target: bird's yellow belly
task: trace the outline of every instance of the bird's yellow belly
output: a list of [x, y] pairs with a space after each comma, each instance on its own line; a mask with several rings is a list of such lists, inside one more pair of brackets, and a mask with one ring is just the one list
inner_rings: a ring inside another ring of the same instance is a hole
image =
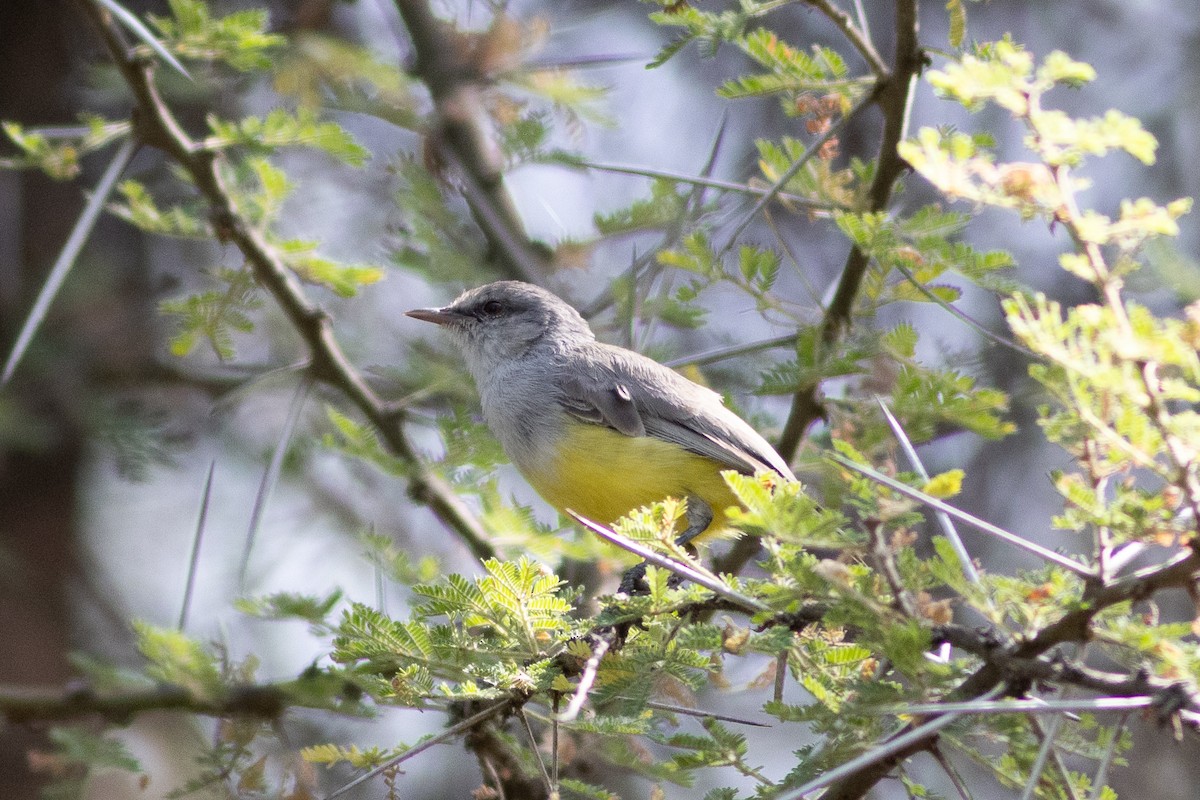
[[725, 509], [738, 502], [719, 474], [726, 467], [711, 459], [690, 452], [677, 445], [647, 436], [631, 437], [602, 426], [575, 422], [568, 424], [564, 437], [557, 445], [558, 456], [550, 463], [524, 466], [522, 471], [529, 482], [547, 502], [561, 510], [569, 509], [590, 519], [610, 523], [639, 507], [671, 497], [698, 496], [712, 508], [714, 519], [708, 530], [713, 532], [723, 526]]

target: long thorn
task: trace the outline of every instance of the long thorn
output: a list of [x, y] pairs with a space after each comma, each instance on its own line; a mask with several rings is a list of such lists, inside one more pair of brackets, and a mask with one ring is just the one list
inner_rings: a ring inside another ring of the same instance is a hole
[[[889, 426], [913, 468], [924, 481], [928, 482], [930, 477], [906, 432], [892, 413], [885, 400], [876, 394], [876, 401], [880, 407]], [[980, 579], [971, 558], [949, 516], [945, 511], [935, 510], [934, 515], [943, 532], [952, 545], [960, 560], [965, 577], [972, 583], [979, 583]]]
[[173, 68], [190, 81], [193, 80], [190, 74], [168, 49], [153, 34], [135, 15], [113, 0], [98, 0], [98, 2], [108, 10], [127, 28], [150, 47]]
[[1120, 739], [1120, 735], [1128, 719], [1128, 714], [1124, 714], [1115, 725], [1096, 773], [1092, 781], [1093, 788], [1088, 800], [1100, 800], [1104, 788], [1107, 781], [1107, 774], [1114, 757]]
[[282, 470], [283, 462], [296, 423], [312, 383], [311, 377], [304, 377], [298, 385], [288, 410], [288, 414], [278, 440], [270, 462], [259, 484], [243, 550], [239, 571], [239, 590], [244, 592], [251, 553], [265, 510], [266, 504]]
[[916, 715], [938, 713], [945, 711], [964, 712], [975, 714], [1003, 714], [1007, 713], [1036, 714], [1043, 713], [1060, 714], [1074, 712], [1093, 713], [1111, 711], [1127, 712], [1153, 706], [1155, 698], [1148, 696], [1131, 696], [1088, 699], [1050, 700], [1031, 699], [992, 701], [973, 701], [895, 705], [883, 706], [865, 713], [892, 714], [911, 714]]
[[567, 708], [558, 718], [562, 722], [571, 722], [577, 717], [585, 702], [597, 675], [600, 663], [610, 647], [609, 639], [599, 638], [580, 678], [579, 683]]
[[79, 253], [86, 242], [104, 205], [116, 184], [117, 180], [136, 152], [139, 143], [129, 137], [122, 144], [106, 169], [71, 232], [48, 276], [22, 328], [0, 375], [0, 387], [8, 382], [48, 312], [50, 306], [75, 263]]
[[[1022, 792], [1020, 800], [1031, 800], [1041, 780], [1042, 774], [1054, 750], [1054, 743], [1062, 723], [1062, 715], [1058, 714], [1052, 718], [1046, 730], [1042, 732], [1042, 743], [1030, 771], [1029, 778]], [[1035, 722], [1035, 729], [1041, 731], [1040, 727]]]
[[901, 494], [947, 514], [971, 525], [981, 531], [992, 535], [1079, 575], [1085, 578], [1094, 578], [1094, 573], [1089, 568], [1065, 556], [1029, 541], [946, 503], [939, 499], [906, 485], [872, 469], [859, 464], [836, 452], [829, 452], [828, 457], [837, 463], [861, 474]]
[[199, 556], [211, 499], [211, 493], [215, 469], [215, 458], [210, 464], [203, 491], [200, 509], [195, 531], [179, 619], [177, 628], [181, 633], [185, 630], [190, 610], [191, 602], [194, 594], [195, 582], [198, 570]]
[[580, 524], [601, 538], [658, 566], [668, 570], [704, 587], [751, 613], [770, 611], [769, 607], [757, 600], [735, 591], [716, 578], [647, 548], [641, 544], [628, 539], [603, 526], [567, 509], [566, 513]]

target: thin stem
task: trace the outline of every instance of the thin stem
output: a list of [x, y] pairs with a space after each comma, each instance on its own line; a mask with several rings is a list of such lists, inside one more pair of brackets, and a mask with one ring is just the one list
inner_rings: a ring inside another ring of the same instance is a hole
[[516, 709], [516, 715], [522, 724], [530, 742], [530, 748], [536, 758], [541, 774], [546, 786], [548, 797], [554, 797], [557, 793], [557, 783], [551, 777], [539, 750], [538, 743], [530, 724], [527, 716], [521, 708]]
[[[769, 193], [769, 188], [758, 187], [709, 177], [688, 175], [684, 173], [639, 166], [607, 162], [585, 161], [579, 162], [587, 168], [605, 172], [624, 174], [671, 181], [720, 190], [761, 197]], [[828, 212], [836, 209], [835, 205], [815, 201], [809, 198], [780, 191], [774, 195], [779, 199], [821, 212]]]

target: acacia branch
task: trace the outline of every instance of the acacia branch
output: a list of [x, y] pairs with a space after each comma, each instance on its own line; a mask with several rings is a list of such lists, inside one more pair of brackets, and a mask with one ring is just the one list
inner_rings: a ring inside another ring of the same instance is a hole
[[[867, 212], [883, 211], [889, 202], [895, 182], [907, 166], [897, 153], [897, 146], [905, 135], [909, 108], [913, 86], [924, 62], [918, 39], [918, 0], [898, 0], [896, 4], [895, 53], [892, 68], [880, 78], [873, 99], [884, 114], [884, 126], [873, 180], [868, 192]], [[849, 254], [833, 297], [825, 313], [822, 325], [822, 343], [831, 347], [850, 326], [852, 308], [870, 261], [869, 254], [854, 245]], [[786, 461], [793, 460], [805, 431], [812, 422], [825, 414], [819, 395], [819, 383], [798, 387], [777, 450]]]
[[11, 723], [63, 721], [95, 716], [123, 725], [136, 715], [150, 711], [180, 711], [213, 717], [243, 717], [265, 719], [277, 719], [290, 705], [297, 705], [292, 683], [231, 686], [215, 696], [202, 696], [180, 686], [161, 686], [146, 690], [102, 695], [89, 690], [34, 689], [23, 687], [0, 687], [0, 717]]
[[[939, 626], [934, 629], [935, 641], [945, 641], [981, 657], [983, 665], [946, 698], [951, 703], [976, 699], [1003, 685], [1020, 690], [1042, 680], [1120, 696], [1152, 695], [1158, 699], [1162, 711], [1169, 716], [1180, 709], [1200, 711], [1200, 695], [1194, 686], [1136, 673], [1131, 675], [1103, 672], [1047, 655], [1060, 644], [1088, 641], [1092, 620], [1102, 611], [1120, 603], [1148, 598], [1163, 589], [1192, 587], [1200, 575], [1200, 553], [1191, 548], [1165, 564], [1144, 569], [1105, 586], [1093, 581], [1088, 587], [1080, 604], [1027, 640], [1014, 642], [959, 626]], [[831, 785], [822, 800], [850, 800], [860, 798], [907, 757], [936, 746], [937, 732], [917, 740]]]
[[212, 225], [220, 241], [233, 243], [242, 253], [260, 285], [270, 292], [308, 348], [312, 376], [342, 391], [378, 431], [385, 447], [409, 466], [410, 495], [427, 506], [460, 537], [478, 559], [496, 555], [481, 524], [445, 481], [424, 466], [403, 431], [404, 413], [389, 409], [352, 365], [335, 338], [329, 315], [307, 297], [300, 283], [277, 252], [239, 210], [222, 177], [223, 153], [191, 140], [157, 90], [153, 77], [153, 61], [133, 55], [108, 12], [92, 0], [80, 0], [85, 14], [94, 22], [113, 60], [134, 97], [134, 132], [144, 143], [162, 150], [185, 170], [209, 205]]
[[435, 155], [459, 176], [461, 189], [498, 265], [512, 278], [540, 284], [547, 271], [547, 258], [528, 237], [514, 203], [504, 183], [503, 156], [492, 137], [483, 95], [486, 82], [485, 67], [479, 63], [470, 38], [436, 16], [426, 0], [395, 0], [395, 4], [409, 33], [416, 54], [412, 72], [428, 87], [435, 109], [435, 121], [429, 133], [429, 143]]

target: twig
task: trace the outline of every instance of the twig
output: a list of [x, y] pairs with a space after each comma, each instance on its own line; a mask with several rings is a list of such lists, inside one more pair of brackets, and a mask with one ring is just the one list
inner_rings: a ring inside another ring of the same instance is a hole
[[[1063, 718], [1061, 714], [1057, 714], [1052, 717], [1047, 731], [1041, 731], [1036, 719], [1034, 721], [1034, 731], [1041, 734], [1042, 743], [1030, 769], [1030, 775], [1022, 792], [1020, 800], [1031, 800], [1040, 782], [1047, 763], [1055, 752], [1054, 744], [1061, 726]], [[1069, 788], [1069, 775], [1063, 770], [1064, 787]]]
[[936, 744], [930, 748], [930, 753], [948, 777], [958, 793], [961, 800], [972, 800], [972, 795], [966, 783], [950, 761], [942, 751], [941, 747]]
[[236, 717], [272, 719], [283, 713], [296, 700], [290, 689], [294, 683], [235, 685], [218, 694], [199, 696], [183, 687], [163, 685], [152, 689], [100, 695], [89, 689], [71, 690], [0, 686], [0, 716], [9, 723], [20, 724], [28, 721], [55, 722], [97, 716], [116, 723], [124, 723], [137, 714], [152, 711], [180, 711], [212, 717]]
[[[770, 189], [703, 176], [694, 176], [683, 173], [640, 166], [606, 162], [597, 162], [584, 160], [579, 163], [587, 168], [605, 172], [624, 174], [660, 179], [748, 195], [759, 196], [766, 195]], [[833, 210], [835, 205], [817, 202], [809, 198], [780, 191], [775, 194], [776, 198], [819, 211], [826, 212]]]
[[963, 322], [994, 343], [1035, 360], [1041, 360], [1043, 356], [1012, 340], [995, 333], [950, 302], [945, 300], [932, 291], [913, 274], [906, 266], [898, 262], [892, 265], [914, 288], [925, 296], [932, 302]]
[[797, 338], [797, 334], [791, 333], [756, 342], [713, 349], [691, 356], [682, 357], [661, 362], [666, 366], [676, 369], [685, 366], [700, 366], [758, 351], [783, 347], [793, 346]]
[[499, 264], [510, 277], [539, 283], [547, 271], [547, 263], [528, 238], [515, 205], [504, 183], [502, 156], [487, 128], [483, 94], [485, 76], [480, 72], [481, 66], [469, 61], [469, 51], [455, 35], [451, 26], [437, 17], [426, 0], [395, 0], [395, 4], [408, 31], [415, 51], [415, 62], [411, 70], [428, 86], [436, 111], [436, 126], [430, 133], [435, 152], [454, 169], [463, 183], [464, 195]]
[[1107, 782], [1107, 773], [1115, 755], [1121, 732], [1126, 724], [1128, 717], [1128, 712], [1119, 719], [1114, 727], [1104, 754], [1096, 773], [1092, 780], [1093, 788], [1088, 800], [1100, 800], [1104, 788]]
[[530, 742], [530, 748], [536, 759], [546, 786], [547, 796], [552, 797], [556, 796], [557, 792], [557, 785], [552, 779], [548, 771], [540, 752], [537, 740], [530, 725], [527, 716], [521, 708], [516, 708], [516, 715], [523, 725]]
[[789, 656], [789, 651], [784, 650], [778, 654], [776, 661], [773, 694], [773, 700], [777, 703], [782, 703], [786, 680]]
[[[656, 264], [659, 252], [678, 243], [686, 230], [689, 217], [698, 214], [702, 207], [704, 184], [696, 182], [688, 199], [670, 228], [666, 230], [660, 243], [640, 257], [635, 257], [627, 271], [627, 275], [630, 291], [634, 292], [638, 285], [639, 272], [647, 265]], [[727, 115], [723, 114], [710, 146], [708, 156], [699, 173], [704, 180], [710, 178], [715, 165], [724, 136], [728, 119]], [[616, 299], [613, 293], [613, 288], [610, 284], [604, 291], [580, 311], [582, 315], [589, 319], [610, 307]], [[634, 320], [634, 315], [630, 314], [630, 326]]]
[[1169, 692], [1182, 692], [1188, 698], [1183, 706], [1200, 711], [1200, 696], [1195, 687], [1139, 672], [1131, 675], [1104, 672], [1081, 665], [1043, 657], [1047, 653], [1065, 642], [1084, 642], [1089, 638], [1091, 620], [1105, 609], [1124, 602], [1148, 598], [1165, 588], [1185, 588], [1193, 584], [1200, 569], [1200, 558], [1195, 551], [1187, 550], [1164, 564], [1146, 568], [1108, 585], [1088, 584], [1081, 602], [1033, 636], [1019, 642], [999, 642], [992, 633], [985, 634], [953, 624], [934, 627], [934, 640], [947, 641], [982, 658], [985, 664], [954, 691], [954, 699], [972, 699], [1014, 674], [1028, 680], [1071, 685], [1113, 696], [1162, 695]]
[[884, 535], [883, 523], [877, 520], [867, 520], [866, 526], [874, 567], [884, 578], [892, 594], [892, 606], [910, 619], [921, 619], [914, 597], [904, 586], [891, 548]]
[[480, 522], [441, 477], [424, 467], [402, 429], [403, 414], [388, 408], [354, 368], [336, 340], [329, 315], [308, 299], [299, 281], [260, 231], [255, 230], [235, 205], [222, 176], [223, 155], [194, 143], [188, 136], [158, 92], [148, 64], [131, 56], [111, 18], [92, 0], [79, 0], [83, 9], [96, 26], [137, 105], [135, 130], [143, 142], [162, 150], [186, 171], [210, 206], [211, 216], [224, 239], [237, 246], [260, 283], [274, 298], [310, 351], [312, 375], [340, 390], [379, 432], [387, 449], [410, 466], [410, 496], [427, 506], [461, 538], [476, 558], [491, 558], [496, 554]]
[[889, 68], [877, 51], [871, 41], [864, 16], [861, 28], [851, 19], [850, 15], [827, 0], [805, 0], [805, 2], [820, 11], [833, 22], [847, 39], [860, 53], [875, 76], [883, 81], [891, 75]]
[[839, 133], [852, 118], [872, 101], [875, 93], [868, 93], [861, 98], [836, 122], [832, 124], [816, 139], [805, 150], [765, 192], [729, 235], [727, 242], [718, 254], [718, 260], [732, 249], [738, 237], [761, 211], [775, 199], [783, 188], [821, 149], [827, 142]]
[[[864, 774], [865, 768], [878, 766], [885, 761], [887, 768], [879, 776], [890, 770], [891, 766], [911, 754], [927, 748], [938, 732], [953, 722], [965, 712], [947, 712], [923, 724], [900, 734], [791, 791], [778, 796], [776, 800], [802, 800], [805, 796], [822, 788]], [[823, 800], [848, 800], [862, 797], [867, 790], [856, 793], [858, 786], [858, 782], [850, 792], [844, 792], [837, 785], [821, 796]], [[1005, 687], [997, 686], [986, 694], [987, 699], [1000, 695]], [[867, 787], [875, 784], [873, 779]]]

